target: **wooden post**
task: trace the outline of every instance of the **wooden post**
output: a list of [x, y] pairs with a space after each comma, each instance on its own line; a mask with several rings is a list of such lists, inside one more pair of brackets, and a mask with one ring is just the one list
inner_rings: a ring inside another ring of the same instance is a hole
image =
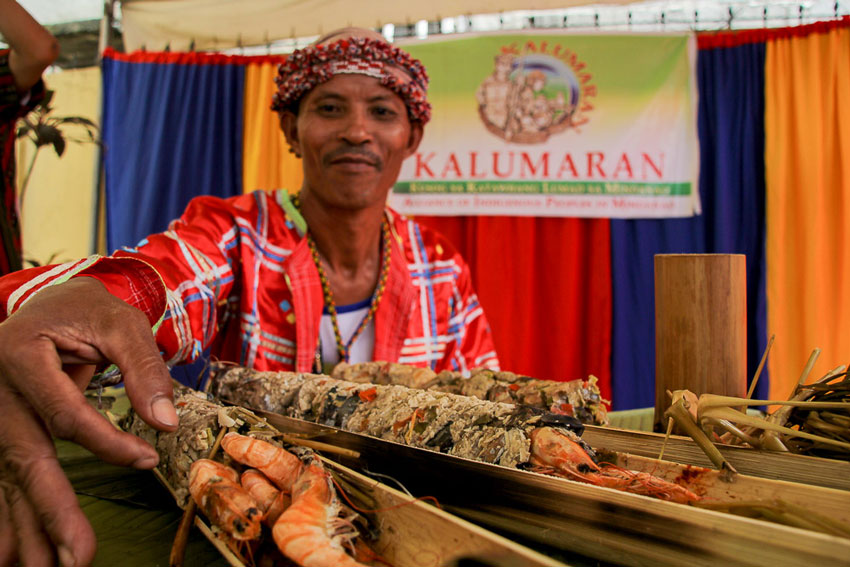
[[747, 347], [746, 264], [744, 254], [662, 254], [655, 256], [656, 367], [655, 431], [663, 431], [663, 414], [672, 402], [665, 392], [686, 389], [698, 395], [705, 393], [742, 397], [746, 397]]

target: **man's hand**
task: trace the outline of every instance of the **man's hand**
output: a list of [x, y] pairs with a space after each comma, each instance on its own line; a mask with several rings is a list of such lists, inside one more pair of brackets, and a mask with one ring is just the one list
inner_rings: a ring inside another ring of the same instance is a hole
[[0, 325], [0, 479], [6, 506], [0, 506], [0, 562], [17, 552], [23, 565], [89, 565], [95, 555], [95, 535], [78, 504], [72, 487], [59, 466], [51, 436], [76, 442], [110, 463], [150, 469], [158, 463], [158, 455], [149, 444], [128, 433], [118, 431], [89, 404], [82, 393], [94, 373], [95, 364], [115, 363], [123, 373], [128, 398], [141, 418], [160, 430], [174, 430], [178, 420], [173, 406], [171, 379], [152, 336], [146, 315], [110, 294], [98, 280], [83, 277], [43, 290]]

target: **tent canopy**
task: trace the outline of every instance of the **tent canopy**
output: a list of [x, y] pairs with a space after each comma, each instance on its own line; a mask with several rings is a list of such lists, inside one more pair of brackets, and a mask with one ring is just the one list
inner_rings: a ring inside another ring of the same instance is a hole
[[[219, 50], [245, 45], [263, 45], [278, 40], [318, 35], [346, 26], [378, 28], [386, 24], [415, 23], [421, 20], [433, 21], [468, 14], [495, 13], [520, 10], [540, 10], [559, 9], [592, 3], [585, 0], [433, 0], [426, 2], [414, 2], [395, 0], [242, 0], [236, 3], [229, 0], [123, 0], [121, 4], [125, 46], [128, 52], [139, 49], [160, 50], [166, 46], [175, 51], [188, 50], [190, 46], [200, 50], [212, 49]], [[596, 4], [628, 4], [630, 0], [597, 0]]]
[[[296, 46], [293, 38], [305, 39], [348, 25], [379, 28], [386, 24], [411, 25], [423, 20], [431, 22], [467, 16], [476, 30], [514, 29], [525, 16], [545, 14], [542, 25], [547, 28], [569, 13], [571, 27], [631, 30], [633, 24], [642, 31], [670, 31], [789, 26], [838, 17], [848, 13], [847, 2], [829, 0], [614, 0], [434, 0], [427, 2], [412, 0], [222, 0], [67, 0], [58, 3], [54, 0], [18, 0], [41, 24], [52, 25], [101, 19], [116, 4], [114, 16], [123, 30], [126, 49], [132, 51], [144, 48], [151, 50], [226, 50], [242, 46], [263, 46], [285, 41], [284, 52]], [[463, 31], [463, 24], [458, 22], [457, 31]]]

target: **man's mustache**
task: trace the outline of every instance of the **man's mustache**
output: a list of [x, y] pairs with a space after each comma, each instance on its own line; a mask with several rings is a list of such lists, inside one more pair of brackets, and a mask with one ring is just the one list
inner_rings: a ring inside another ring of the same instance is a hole
[[331, 151], [323, 157], [322, 161], [324, 165], [329, 165], [338, 159], [350, 157], [358, 157], [367, 161], [378, 169], [382, 169], [383, 165], [382, 159], [376, 154], [361, 146], [345, 145]]

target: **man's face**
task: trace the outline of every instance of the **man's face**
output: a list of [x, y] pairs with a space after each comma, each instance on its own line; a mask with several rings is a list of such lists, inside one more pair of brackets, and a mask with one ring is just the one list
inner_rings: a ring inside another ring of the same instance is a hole
[[512, 66], [509, 60], [502, 59], [498, 59], [496, 63], [495, 70], [495, 74], [498, 78], [503, 79], [507, 79], [510, 74]]
[[378, 203], [383, 206], [390, 190], [397, 179], [403, 160], [413, 154], [418, 146], [422, 133], [422, 124], [409, 122], [406, 105], [399, 96], [381, 85], [376, 79], [361, 75], [339, 75], [314, 88], [301, 101], [298, 115], [284, 114], [282, 123], [287, 140], [303, 161], [304, 189], [324, 202], [326, 206], [357, 210]]

